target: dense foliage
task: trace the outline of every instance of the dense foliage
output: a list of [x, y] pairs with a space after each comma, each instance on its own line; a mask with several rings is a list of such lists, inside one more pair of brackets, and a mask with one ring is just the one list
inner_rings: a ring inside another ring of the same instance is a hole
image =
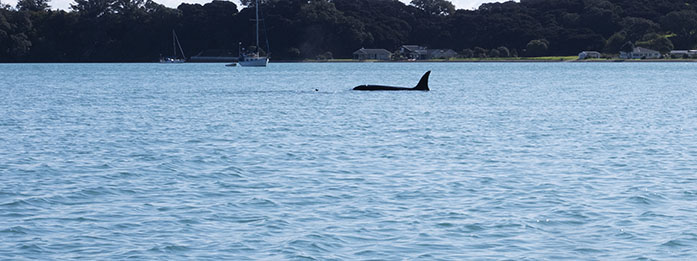
[[[697, 0], [524, 0], [513, 2], [483, 4], [476, 10], [456, 10], [447, 0], [413, 0], [410, 6], [395, 0], [262, 0], [261, 9], [273, 59], [333, 58], [350, 58], [353, 51], [362, 47], [395, 50], [402, 44], [414, 44], [458, 50], [464, 56], [477, 57], [519, 55], [573, 55], [582, 50], [596, 50], [615, 54], [629, 43], [666, 52], [672, 49], [693, 49], [697, 47]], [[253, 8], [241, 8], [232, 2], [216, 1], [205, 4], [182, 4], [173, 10], [150, 0], [75, 0], [69, 11], [50, 10], [48, 0], [20, 0], [15, 7], [0, 4], [0, 61], [156, 61], [161, 54], [172, 54], [171, 30], [176, 30], [185, 52], [190, 55], [206, 49], [227, 49], [237, 51], [238, 41], [248, 46], [254, 42]], [[246, 0], [242, 4], [251, 5], [254, 1]]]

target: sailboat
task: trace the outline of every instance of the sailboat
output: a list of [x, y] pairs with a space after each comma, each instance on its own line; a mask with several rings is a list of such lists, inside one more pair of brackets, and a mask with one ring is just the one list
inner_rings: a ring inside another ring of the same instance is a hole
[[249, 67], [266, 67], [269, 61], [269, 57], [261, 56], [259, 52], [259, 20], [260, 22], [259, 15], [259, 0], [256, 0], [255, 8], [256, 16], [255, 23], [256, 21], [256, 49], [252, 52], [240, 53], [239, 61], [239, 65]]
[[[160, 63], [184, 63], [186, 60], [183, 50], [176, 34], [175, 30], [172, 30], [173, 40], [173, 52], [174, 52], [173, 56], [169, 57], [161, 57], [160, 59]], [[180, 52], [181, 52], [182, 58], [177, 57], [177, 46]]]

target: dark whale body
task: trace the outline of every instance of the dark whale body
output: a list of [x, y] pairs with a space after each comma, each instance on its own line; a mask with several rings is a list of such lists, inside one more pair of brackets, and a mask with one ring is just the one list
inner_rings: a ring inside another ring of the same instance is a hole
[[429, 91], [428, 82], [429, 76], [432, 71], [427, 71], [422, 77], [418, 84], [414, 88], [400, 87], [385, 86], [377, 85], [363, 85], [353, 88], [353, 90], [364, 91]]

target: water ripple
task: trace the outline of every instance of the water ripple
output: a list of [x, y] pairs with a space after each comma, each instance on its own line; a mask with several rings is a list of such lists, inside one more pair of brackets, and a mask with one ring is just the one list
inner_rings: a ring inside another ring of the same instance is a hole
[[[697, 103], [693, 79], [697, 78], [697, 65], [687, 63], [557, 64], [380, 63], [376, 64], [273, 64], [265, 69], [226, 68], [217, 64], [184, 64], [176, 67], [157, 64], [0, 64], [0, 203], [0, 253], [7, 260], [121, 259], [262, 260], [652, 260], [692, 260], [697, 257], [695, 228], [697, 149]], [[426, 93], [355, 93], [349, 88], [362, 83], [410, 85], [426, 70], [432, 70], [433, 91]]]

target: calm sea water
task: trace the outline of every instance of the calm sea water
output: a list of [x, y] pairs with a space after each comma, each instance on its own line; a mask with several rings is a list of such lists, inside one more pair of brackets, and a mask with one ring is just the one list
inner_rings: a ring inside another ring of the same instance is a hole
[[[272, 64], [267, 68], [229, 68], [219, 64], [0, 64], [0, 259], [177, 260], [353, 260], [572, 259], [663, 259], [697, 260], [697, 63], [358, 63], [354, 64]], [[350, 92], [353, 86], [369, 83], [413, 86], [426, 70], [431, 70], [431, 92]]]

